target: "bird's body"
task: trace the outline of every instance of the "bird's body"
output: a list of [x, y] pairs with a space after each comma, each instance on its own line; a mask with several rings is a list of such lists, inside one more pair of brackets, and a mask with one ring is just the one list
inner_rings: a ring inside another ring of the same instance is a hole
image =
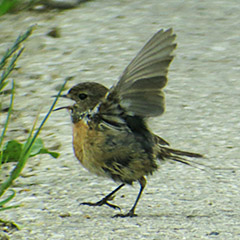
[[75, 155], [82, 165], [91, 172], [101, 176], [111, 177], [113, 180], [131, 184], [134, 181], [136, 181], [145, 175], [147, 175], [157, 169], [156, 161], [157, 157], [158, 149], [151, 136], [149, 133], [149, 140], [137, 133], [133, 133], [127, 124], [124, 127], [118, 128], [109, 127], [93, 119], [89, 120], [89, 117], [84, 116], [83, 119], [73, 125], [73, 143]]
[[98, 83], [90, 82], [81, 83], [71, 88], [67, 94], [62, 96], [75, 100], [74, 106], [62, 107], [69, 108], [73, 124], [73, 144], [75, 155], [84, 167], [96, 175], [108, 177], [117, 182], [121, 182], [120, 186], [100, 201], [96, 203], [83, 203], [94, 206], [100, 206], [104, 204], [114, 208], [118, 208], [117, 206], [109, 203], [115, 193], [126, 184], [131, 184], [137, 180], [140, 184], [141, 188], [135, 203], [131, 209], [127, 214], [118, 214], [117, 216], [125, 217], [128, 216], [135, 216], [135, 209], [146, 183], [145, 176], [153, 173], [158, 167], [159, 160], [162, 161], [170, 159], [186, 163], [188, 162], [181, 156], [196, 157], [201, 157], [201, 155], [172, 149], [167, 146], [168, 144], [165, 140], [153, 134], [147, 125], [147, 118], [161, 115], [165, 109], [163, 89], [167, 82], [167, 77], [168, 67], [173, 58], [171, 54], [177, 45], [173, 42], [176, 38], [171, 29], [165, 31], [161, 30], [157, 32], [136, 56], [125, 70], [116, 85], [109, 89]]

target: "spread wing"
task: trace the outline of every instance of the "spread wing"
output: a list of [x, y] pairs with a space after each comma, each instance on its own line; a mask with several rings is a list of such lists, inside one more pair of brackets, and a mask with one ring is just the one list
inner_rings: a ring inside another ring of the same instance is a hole
[[109, 119], [110, 115], [115, 123], [114, 116], [119, 116], [121, 108], [130, 116], [137, 116], [145, 118], [161, 115], [164, 111], [165, 106], [164, 101], [164, 94], [162, 90], [167, 82], [167, 78], [168, 68], [173, 58], [172, 53], [176, 46], [174, 42], [176, 35], [172, 33], [172, 28], [165, 31], [163, 30], [158, 31], [146, 44], [131, 62], [124, 71], [118, 83], [110, 89], [103, 102], [98, 107], [99, 112], [103, 118], [104, 114]]

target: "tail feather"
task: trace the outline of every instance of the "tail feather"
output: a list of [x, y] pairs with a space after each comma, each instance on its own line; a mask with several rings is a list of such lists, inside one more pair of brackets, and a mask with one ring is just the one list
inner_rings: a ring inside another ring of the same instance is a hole
[[166, 147], [159, 144], [159, 142], [158, 141], [159, 150], [158, 155], [158, 159], [163, 160], [171, 160], [177, 162], [179, 162], [186, 165], [198, 168], [199, 169], [204, 170], [207, 166], [203, 164], [194, 161], [190, 158], [204, 158], [204, 156], [198, 153], [188, 152], [170, 148], [171, 147]]
[[166, 147], [160, 147], [162, 148], [169, 152], [169, 153], [182, 156], [197, 158], [203, 158], [204, 156], [198, 153], [194, 153], [180, 150], [170, 148]]

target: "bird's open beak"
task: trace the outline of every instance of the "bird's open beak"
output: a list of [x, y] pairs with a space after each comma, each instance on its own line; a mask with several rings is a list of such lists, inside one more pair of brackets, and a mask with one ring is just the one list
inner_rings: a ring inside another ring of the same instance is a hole
[[72, 106], [65, 106], [57, 108], [56, 108], [52, 111], [56, 111], [64, 109], [71, 110], [72, 110]]
[[[64, 107], [60, 107], [53, 110], [54, 111], [62, 110], [63, 109], [72, 110], [72, 106], [62, 106]], [[66, 98], [70, 99], [70, 97], [66, 94], [62, 95], [59, 95], [59, 97]], [[53, 95], [52, 97], [57, 97], [57, 95]]]
[[[71, 98], [66, 94], [62, 95], [59, 95], [59, 97], [66, 98]], [[57, 95], [52, 95], [54, 96], [50, 96], [53, 97], [57, 97]]]

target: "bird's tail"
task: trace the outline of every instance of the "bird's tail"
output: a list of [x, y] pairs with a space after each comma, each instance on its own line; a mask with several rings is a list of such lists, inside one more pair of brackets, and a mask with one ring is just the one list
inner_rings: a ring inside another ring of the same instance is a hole
[[167, 142], [161, 138], [159, 136], [155, 135], [155, 140], [159, 148], [158, 156], [158, 159], [163, 160], [170, 160], [178, 162], [191, 166], [196, 167], [201, 169], [206, 167], [206, 166], [200, 163], [198, 163], [192, 160], [192, 158], [204, 158], [204, 156], [202, 154], [184, 151], [170, 148], [168, 142]]

